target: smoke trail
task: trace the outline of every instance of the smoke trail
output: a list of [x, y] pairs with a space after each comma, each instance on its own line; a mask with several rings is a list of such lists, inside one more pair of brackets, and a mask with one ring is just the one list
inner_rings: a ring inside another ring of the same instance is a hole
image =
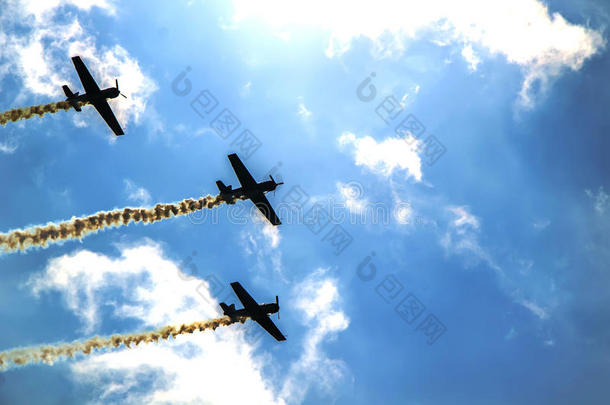
[[[74, 108], [72, 104], [66, 101], [57, 102], [28, 107], [19, 108], [0, 113], [0, 124], [4, 125], [8, 122], [15, 122], [21, 119], [28, 119], [36, 115], [41, 116], [47, 113], [55, 113], [61, 110], [67, 111], [71, 108]], [[78, 102], [80, 107], [88, 103]]]
[[78, 218], [74, 217], [67, 221], [59, 223], [50, 223], [44, 226], [38, 226], [23, 230], [15, 230], [8, 233], [0, 234], [0, 248], [7, 252], [19, 250], [24, 251], [35, 246], [47, 247], [49, 243], [76, 238], [80, 239], [90, 233], [96, 232], [107, 227], [127, 225], [131, 222], [141, 222], [149, 224], [175, 216], [184, 215], [207, 208], [212, 209], [226, 201], [219, 195], [215, 197], [208, 195], [197, 200], [187, 199], [175, 204], [158, 204], [151, 208], [127, 208], [110, 211], [102, 211], [90, 216]]
[[184, 334], [190, 334], [196, 331], [214, 330], [220, 326], [228, 326], [237, 322], [244, 323], [249, 317], [239, 317], [235, 318], [223, 317], [207, 321], [190, 323], [177, 326], [166, 326], [155, 331], [133, 334], [113, 335], [109, 337], [95, 337], [83, 342], [76, 341], [71, 343], [49, 346], [21, 348], [0, 352], [0, 370], [5, 370], [12, 366], [21, 366], [33, 363], [43, 363], [51, 365], [62, 356], [73, 358], [75, 354], [80, 353], [90, 355], [94, 349], [116, 348], [122, 345], [130, 349], [132, 344], [137, 345], [141, 343], [157, 342], [161, 339], [166, 340]]

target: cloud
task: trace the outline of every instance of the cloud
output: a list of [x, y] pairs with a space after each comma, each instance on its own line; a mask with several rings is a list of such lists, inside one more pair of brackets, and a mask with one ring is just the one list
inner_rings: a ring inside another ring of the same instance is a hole
[[333, 1], [312, 0], [308, 2], [269, 0], [255, 3], [245, 0], [233, 0], [235, 12], [234, 19], [236, 23], [249, 18], [256, 18], [266, 22], [275, 28], [288, 29], [304, 25], [312, 26], [329, 33], [329, 43], [325, 54], [331, 58], [349, 51], [352, 42], [360, 38], [366, 38], [372, 42], [375, 55], [385, 57], [403, 53], [411, 40], [428, 39], [438, 44], [462, 47], [462, 54], [472, 67], [478, 65], [471, 47], [475, 45], [490, 55], [502, 55], [508, 63], [522, 67], [524, 78], [519, 96], [520, 105], [530, 109], [534, 103], [535, 90], [538, 86], [543, 91], [547, 89], [551, 80], [566, 70], [579, 70], [585, 61], [600, 51], [606, 45], [601, 33], [588, 27], [569, 23], [560, 13], [551, 13], [546, 5], [538, 0], [491, 1], [485, 0], [466, 0], [458, 2], [450, 0], [433, 0], [424, 2], [381, 0], [372, 5], [365, 2]]
[[407, 177], [411, 177], [420, 182], [422, 178], [421, 165], [421, 160], [417, 152], [418, 148], [419, 142], [409, 136], [412, 142], [408, 142], [404, 139], [390, 137], [379, 143], [370, 136], [366, 136], [359, 138], [353, 133], [345, 132], [339, 138], [339, 143], [341, 147], [350, 146], [354, 148], [354, 154], [355, 164], [359, 166], [364, 166], [373, 172], [379, 174], [390, 177], [395, 170], [402, 170], [406, 171]]
[[543, 230], [547, 228], [551, 223], [551, 221], [547, 219], [541, 219], [533, 222], [532, 226], [537, 230]]
[[299, 104], [298, 109], [298, 113], [302, 120], [306, 120], [310, 118], [312, 114], [310, 110], [307, 109], [303, 101], [300, 101]]
[[[163, 256], [161, 246], [148, 240], [143, 243], [130, 247], [122, 246], [120, 257], [114, 258], [86, 250], [82, 250], [50, 260], [44, 273], [34, 276], [29, 280], [28, 285], [36, 296], [48, 291], [59, 291], [63, 293], [66, 307], [78, 316], [83, 323], [85, 333], [90, 333], [98, 327], [101, 322], [99, 308], [105, 303], [111, 303], [114, 307], [113, 315], [122, 318], [134, 318], [140, 321], [142, 327], [161, 326], [171, 323], [189, 322], [218, 315], [218, 310], [212, 306], [202, 303], [202, 298], [213, 301], [208, 295], [203, 297], [196, 290], [198, 283], [184, 275], [175, 264]], [[112, 285], [125, 299], [120, 302], [111, 299], [106, 288]]]
[[409, 106], [414, 103], [415, 99], [418, 94], [420, 90], [420, 86], [418, 85], [412, 85], [410, 88], [410, 92], [405, 92], [401, 98], [400, 102], [399, 102], [402, 108], [405, 108]]
[[455, 216], [455, 218], [453, 221], [453, 226], [460, 232], [464, 232], [464, 228], [469, 227], [473, 229], [479, 229], [480, 224], [478, 219], [473, 215], [468, 212], [468, 207], [462, 206], [453, 206], [448, 208]]
[[24, 3], [24, 8], [28, 14], [32, 15], [39, 21], [48, 18], [48, 14], [54, 13], [55, 9], [69, 5], [85, 11], [90, 11], [94, 6], [104, 11], [107, 13], [113, 15], [117, 12], [113, 1], [99, 0], [29, 0]]
[[[330, 396], [329, 388], [345, 380], [348, 368], [339, 360], [327, 359], [321, 346], [346, 329], [349, 321], [340, 308], [337, 281], [318, 270], [295, 287], [292, 300], [296, 303], [297, 319], [302, 319], [306, 327], [302, 342], [302, 351], [296, 361], [288, 364], [288, 373], [283, 377], [267, 378], [263, 371], [271, 368], [271, 375], [277, 375], [278, 363], [255, 342], [249, 341], [244, 331], [248, 325], [236, 325], [211, 332], [182, 335], [171, 341], [99, 353], [70, 363], [72, 377], [89, 391], [92, 399], [98, 398], [99, 403], [154, 404], [177, 403], [211, 403], [218, 404], [251, 403], [280, 404], [301, 402], [309, 389], [318, 388]], [[81, 320], [89, 333], [103, 323], [102, 312], [111, 320], [132, 321], [137, 329], [147, 329], [165, 325], [211, 318], [219, 315], [218, 302], [211, 296], [209, 283], [187, 275], [185, 263], [177, 264], [166, 257], [160, 245], [147, 239], [135, 245], [119, 247], [119, 256], [113, 257], [85, 250], [81, 250], [51, 260], [43, 272], [32, 277], [27, 284], [35, 294], [52, 291], [60, 293], [67, 308]], [[291, 335], [291, 341], [297, 344], [299, 336]], [[239, 389], [235, 389], [235, 381], [239, 381]], [[113, 310], [102, 311], [102, 307]]]
[[264, 226], [263, 231], [263, 235], [266, 237], [270, 247], [273, 248], [277, 248], [279, 245], [280, 239], [280, 235], [279, 230], [277, 226], [274, 226], [268, 223], [265, 223]]
[[127, 195], [128, 200], [132, 201], [136, 203], [141, 206], [149, 206], [152, 200], [151, 196], [148, 190], [143, 187], [138, 186], [129, 179], [124, 179], [125, 188], [125, 192]]
[[518, 300], [521, 305], [528, 309], [537, 316], [541, 319], [545, 319], [549, 316], [548, 315], [547, 311], [534, 302], [524, 299]]
[[292, 364], [281, 391], [284, 398], [291, 398], [298, 403], [303, 401], [306, 393], [313, 384], [327, 395], [332, 395], [339, 386], [349, 382], [350, 373], [346, 364], [340, 360], [328, 358], [322, 350], [323, 343], [334, 340], [339, 333], [347, 329], [349, 325], [349, 319], [340, 307], [340, 298], [337, 279], [329, 277], [325, 269], [319, 269], [293, 288], [293, 299], [296, 307], [301, 311], [304, 324], [308, 330], [308, 334], [303, 342], [303, 350], [299, 359]]
[[347, 183], [337, 182], [336, 186], [339, 193], [340, 197], [345, 203], [346, 208], [352, 213], [357, 214], [364, 214], [366, 210], [369, 205], [369, 201], [362, 196], [363, 192], [362, 185], [356, 182], [351, 182]]
[[[513, 259], [511, 265], [505, 265], [501, 267], [486, 247], [482, 246], [479, 239], [481, 228], [480, 220], [470, 212], [469, 206], [450, 206], [445, 209], [452, 214], [452, 218], [448, 221], [447, 228], [440, 238], [439, 242], [447, 255], [456, 255], [464, 258], [466, 267], [474, 266], [484, 263], [495, 272], [499, 286], [506, 295], [510, 296], [513, 302], [527, 309], [542, 321], [549, 318], [550, 311], [557, 306], [557, 301], [553, 296], [548, 294], [548, 280], [543, 281], [545, 287], [540, 287], [540, 280], [531, 273], [534, 265], [534, 260], [521, 258]], [[546, 303], [542, 306], [537, 302], [540, 298]]]
[[414, 212], [411, 204], [407, 201], [402, 201], [396, 198], [394, 198], [393, 216], [396, 222], [401, 225], [406, 225], [411, 224], [414, 216]]
[[251, 91], [252, 82], [250, 81], [249, 81], [241, 88], [240, 93], [241, 97], [244, 98], [248, 97], [250, 95]]
[[19, 144], [17, 138], [12, 130], [6, 130], [5, 128], [3, 138], [0, 142], [0, 152], [7, 154], [13, 154], [18, 148]]
[[256, 277], [270, 276], [266, 270], [271, 269], [275, 275], [279, 276], [283, 281], [287, 281], [283, 273], [282, 258], [282, 254], [279, 248], [281, 237], [279, 227], [271, 225], [260, 213], [257, 209], [250, 211], [257, 213], [252, 215], [253, 223], [248, 225], [248, 228], [244, 230], [240, 233], [241, 244], [244, 254], [256, 258]]
[[503, 272], [493, 259], [489, 253], [480, 245], [478, 237], [480, 226], [479, 219], [469, 212], [469, 208], [465, 206], [450, 206], [446, 208], [453, 216], [440, 240], [440, 244], [444, 249], [446, 254], [459, 255], [463, 256], [466, 260], [466, 266], [472, 266], [484, 262], [498, 274], [502, 276]]
[[17, 145], [13, 144], [5, 143], [7, 142], [3, 142], [1, 143], [0, 144], [0, 152], [8, 154], [10, 154], [14, 153], [17, 149]]
[[[82, 2], [57, 0], [49, 2], [36, 1], [28, 3], [24, 6], [14, 0], [12, 11], [3, 11], [0, 17], [0, 22], [7, 28], [0, 39], [2, 46], [0, 53], [0, 74], [14, 73], [22, 80], [24, 93], [20, 94], [18, 102], [24, 103], [28, 94], [49, 97], [56, 99], [64, 97], [60, 87], [68, 83], [73, 91], [82, 91], [82, 85], [78, 79], [70, 58], [75, 55], [80, 55], [101, 88], [113, 86], [115, 77], [119, 80], [121, 89], [129, 98], [108, 100], [124, 128], [132, 121], [137, 124], [141, 121], [151, 96], [158, 88], [155, 82], [144, 73], [135, 59], [121, 45], [107, 46], [97, 46], [95, 37], [80, 24], [78, 17], [67, 11], [71, 7], [88, 12], [93, 6], [98, 7], [112, 15], [115, 10], [112, 2], [100, 0], [93, 0]], [[70, 16], [67, 23], [65, 18], [66, 14]], [[90, 113], [88, 109], [84, 109], [85, 114]], [[18, 21], [20, 29], [15, 29]], [[82, 125], [84, 121], [80, 120], [78, 124]]]
[[461, 54], [464, 58], [469, 64], [469, 69], [472, 71], [476, 71], [479, 64], [481, 62], [480, 58], [476, 55], [472, 47], [472, 45], [468, 44], [463, 47]]
[[589, 198], [590, 197], [594, 202], [594, 209], [599, 215], [603, 215], [608, 207], [610, 203], [609, 196], [604, 190], [603, 186], [600, 186], [596, 194], [591, 191], [592, 190], [586, 189], [585, 192]]

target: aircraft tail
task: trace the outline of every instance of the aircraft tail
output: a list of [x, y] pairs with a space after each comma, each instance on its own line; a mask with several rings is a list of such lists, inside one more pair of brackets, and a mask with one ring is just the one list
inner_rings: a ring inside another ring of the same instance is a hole
[[[73, 93], [67, 85], [63, 85], [62, 88], [66, 96], [68, 101], [72, 101], [70, 100], [78, 95], [78, 91], [77, 93]], [[81, 109], [77, 102], [71, 102], [72, 107], [77, 111], [81, 112]]]
[[232, 186], [226, 186], [222, 181], [218, 180], [219, 181], [216, 181], [217, 186], [220, 192], [223, 193], [229, 192], [232, 190]]
[[71, 91], [67, 85], [63, 85], [62, 88], [66, 96], [66, 97], [70, 98], [76, 95]]
[[227, 305], [226, 303], [222, 302], [220, 305], [223, 311], [223, 314], [230, 317], [235, 311], [235, 304]]

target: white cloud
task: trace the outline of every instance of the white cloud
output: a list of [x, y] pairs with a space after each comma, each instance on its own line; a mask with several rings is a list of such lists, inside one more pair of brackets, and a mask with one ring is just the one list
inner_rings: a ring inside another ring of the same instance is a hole
[[467, 266], [476, 265], [483, 261], [500, 276], [504, 276], [502, 270], [495, 262], [490, 254], [479, 243], [478, 235], [480, 228], [480, 223], [476, 216], [470, 213], [468, 207], [462, 206], [450, 206], [446, 209], [453, 214], [453, 218], [449, 223], [447, 229], [440, 239], [440, 243], [447, 254], [455, 254], [462, 255], [466, 260]]
[[551, 223], [551, 221], [547, 219], [541, 219], [533, 222], [532, 226], [537, 230], [543, 230], [547, 228]]
[[338, 182], [337, 181], [336, 186], [339, 192], [340, 197], [345, 203], [346, 208], [352, 213], [359, 214], [363, 214], [369, 204], [368, 200], [362, 196], [363, 192], [362, 186], [359, 183], [353, 182], [346, 183]]
[[[454, 216], [448, 223], [447, 229], [442, 235], [439, 242], [447, 255], [458, 255], [464, 258], [467, 267], [484, 263], [495, 272], [500, 287], [506, 294], [510, 296], [513, 302], [524, 307], [541, 320], [548, 319], [550, 311], [557, 305], [553, 297], [548, 295], [548, 289], [544, 289], [544, 296], [540, 291], [531, 276], [534, 263], [531, 259], [514, 259], [516, 266], [509, 266], [509, 272], [505, 271], [496, 261], [488, 249], [481, 245], [479, 238], [481, 227], [479, 219], [471, 213], [467, 206], [450, 206], [446, 209]], [[537, 303], [531, 296], [542, 297], [547, 305], [544, 307]]]
[[252, 83], [249, 81], [241, 88], [240, 93], [241, 97], [244, 98], [248, 97], [250, 95]]
[[455, 216], [455, 218], [453, 221], [453, 225], [459, 232], [463, 232], [463, 228], [468, 226], [474, 229], [478, 229], [480, 225], [478, 220], [475, 216], [468, 212], [468, 207], [462, 206], [452, 206], [448, 208]]
[[94, 7], [100, 8], [109, 14], [114, 15], [116, 11], [114, 4], [114, 1], [98, 0], [28, 0], [24, 2], [24, 8], [27, 13], [35, 16], [36, 20], [40, 21], [48, 17], [48, 14], [53, 13], [58, 8], [69, 5], [85, 11], [89, 11]]
[[[91, 403], [163, 404], [170, 403], [206, 403], [223, 404], [246, 403], [280, 404], [301, 402], [309, 388], [318, 388], [332, 395], [328, 389], [344, 379], [347, 374], [346, 366], [340, 361], [328, 359], [321, 347], [348, 326], [348, 320], [340, 308], [337, 281], [317, 272], [295, 287], [293, 301], [306, 326], [301, 355], [292, 363], [284, 377], [267, 378], [263, 371], [271, 368], [271, 376], [277, 376], [279, 366], [258, 344], [248, 341], [244, 333], [245, 325], [234, 325], [216, 330], [179, 336], [173, 340], [92, 354], [70, 363], [73, 379], [91, 389]], [[114, 308], [109, 315], [113, 320], [135, 320], [139, 329], [148, 329], [183, 322], [189, 322], [219, 316], [218, 303], [210, 294], [208, 283], [184, 274], [185, 261], [179, 266], [164, 255], [161, 246], [149, 240], [133, 246], [119, 246], [120, 256], [112, 257], [84, 250], [52, 259], [43, 273], [33, 276], [28, 283], [34, 294], [55, 290], [62, 295], [69, 310], [79, 317], [89, 333], [102, 323], [102, 306]], [[299, 337], [291, 335], [292, 344], [297, 344]], [[239, 381], [239, 389], [235, 389], [235, 381]]]
[[610, 204], [610, 198], [608, 194], [604, 190], [603, 186], [600, 186], [596, 194], [588, 189], [584, 191], [594, 202], [594, 208], [598, 214], [603, 215]]
[[281, 235], [278, 227], [270, 224], [268, 220], [261, 214], [259, 210], [254, 207], [251, 211], [253, 220], [253, 223], [248, 225], [248, 228], [242, 231], [240, 235], [242, 248], [246, 256], [254, 256], [256, 259], [256, 277], [260, 278], [269, 276], [267, 270], [271, 269], [275, 275], [279, 276], [283, 281], [287, 281], [283, 273], [282, 258], [282, 254], [280, 249], [278, 249], [281, 241]]
[[132, 201], [136, 203], [141, 206], [148, 206], [151, 204], [152, 200], [151, 196], [148, 190], [135, 184], [135, 183], [128, 179], [124, 179], [125, 188], [125, 192], [127, 195], [128, 200]]
[[304, 120], [306, 120], [310, 117], [312, 113], [306, 108], [305, 104], [301, 101], [299, 104], [298, 109], [298, 113], [300, 117]]
[[[571, 24], [558, 13], [550, 13], [548, 7], [539, 0], [516, 0], [508, 1], [466, 0], [457, 2], [452, 0], [406, 1], [379, 0], [372, 6], [368, 2], [332, 1], [314, 0], [306, 2], [295, 0], [289, 1], [271, 0], [256, 2], [245, 0], [233, 0], [235, 8], [234, 22], [239, 22], [248, 18], [257, 18], [265, 21], [277, 29], [282, 28], [287, 30], [304, 25], [313, 26], [331, 34], [326, 54], [330, 57], [341, 54], [350, 49], [352, 41], [362, 37], [373, 41], [375, 54], [383, 57], [404, 52], [409, 41], [420, 39], [428, 39], [444, 45], [451, 44], [461, 46], [465, 43], [474, 45], [492, 55], [501, 55], [510, 63], [522, 67], [525, 75], [520, 94], [520, 103], [526, 107], [533, 107], [534, 89], [538, 83], [542, 91], [546, 89], [551, 79], [558, 76], [566, 69], [579, 70], [585, 61], [605, 46], [605, 42], [600, 33], [585, 26]], [[464, 57], [472, 64], [474, 55], [466, 51]]]
[[478, 66], [481, 61], [480, 59], [475, 53], [472, 47], [473, 46], [469, 44], [464, 46], [461, 53], [464, 58], [469, 64], [469, 69], [472, 71], [476, 71]]
[[383, 141], [379, 143], [369, 135], [358, 139], [354, 133], [345, 132], [339, 138], [339, 144], [342, 146], [352, 146], [354, 150], [355, 165], [364, 166], [374, 172], [385, 176], [389, 176], [396, 170], [405, 170], [408, 176], [412, 177], [417, 181], [421, 181], [422, 177], [421, 166], [421, 160], [418, 154], [419, 141], [409, 136], [410, 142], [400, 138], [387, 138]]
[[395, 220], [398, 224], [405, 225], [411, 224], [413, 219], [414, 214], [412, 206], [409, 202], [401, 201], [395, 199], [394, 204], [393, 215]]
[[310, 333], [303, 342], [303, 351], [299, 359], [293, 363], [281, 390], [283, 398], [291, 398], [296, 402], [301, 402], [312, 384], [318, 387], [327, 395], [331, 395], [340, 384], [344, 384], [349, 376], [349, 371], [345, 363], [339, 360], [328, 358], [322, 350], [322, 344], [335, 339], [338, 333], [348, 328], [349, 320], [341, 308], [340, 298], [337, 280], [327, 276], [325, 270], [319, 269], [293, 288], [292, 299], [296, 306], [304, 315], [302, 319]]
[[0, 152], [8, 154], [14, 153], [18, 148], [18, 142], [16, 136], [12, 130], [4, 130], [2, 140], [0, 140]]
[[547, 311], [534, 302], [525, 299], [521, 299], [519, 302], [521, 305], [528, 309], [537, 316], [541, 319], [545, 319], [549, 316], [548, 315]]
[[[122, 46], [97, 46], [95, 37], [82, 26], [77, 17], [71, 17], [68, 23], [60, 22], [58, 17], [65, 14], [65, 6], [76, 7], [86, 12], [95, 6], [101, 8], [110, 14], [114, 13], [113, 3], [101, 0], [91, 0], [83, 2], [57, 0], [49, 2], [38, 1], [26, 3], [25, 7], [16, 1], [11, 11], [3, 11], [0, 20], [5, 25], [14, 24], [18, 21], [26, 26], [27, 34], [4, 33], [0, 41], [3, 45], [0, 55], [0, 73], [4, 74], [9, 73], [17, 75], [22, 79], [25, 92], [19, 95], [18, 102], [25, 102], [26, 95], [30, 94], [51, 97], [56, 100], [65, 98], [60, 86], [68, 84], [73, 91], [83, 91], [71, 61], [70, 56], [80, 55], [101, 88], [115, 86], [115, 77], [119, 80], [120, 88], [129, 98], [120, 97], [109, 101], [123, 127], [127, 127], [130, 122], [140, 123], [150, 98], [158, 88], [154, 81], [144, 74], [137, 61]], [[85, 107], [84, 114], [94, 113]]]
[[271, 225], [267, 220], [263, 228], [263, 235], [266, 237], [270, 247], [272, 248], [276, 248], [279, 246], [280, 238], [279, 228], [276, 226]]
[[15, 144], [10, 144], [5, 142], [1, 142], [0, 145], [0, 152], [7, 153], [5, 154], [10, 154], [14, 153], [17, 149], [17, 145]]
[[[90, 333], [99, 325], [100, 319], [99, 309], [106, 299], [106, 287], [110, 285], [119, 290], [122, 295], [129, 298], [121, 302], [106, 301], [114, 305], [114, 315], [123, 318], [134, 318], [142, 321], [142, 326], [158, 326], [170, 323], [185, 322], [216, 316], [219, 311], [215, 308], [201, 303], [202, 298], [196, 290], [198, 284], [197, 280], [191, 280], [181, 273], [174, 263], [163, 257], [160, 245], [149, 241], [133, 247], [121, 247], [121, 257], [113, 258], [86, 250], [82, 250], [50, 260], [44, 274], [32, 277], [28, 283], [35, 295], [51, 290], [63, 291], [66, 306], [84, 322], [84, 333]], [[206, 296], [209, 302], [213, 300]]]

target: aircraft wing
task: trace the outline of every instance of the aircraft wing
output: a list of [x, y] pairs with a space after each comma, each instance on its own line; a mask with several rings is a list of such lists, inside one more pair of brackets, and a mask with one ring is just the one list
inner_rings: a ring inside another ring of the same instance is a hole
[[273, 322], [268, 316], [266, 316], [259, 318], [255, 318], [254, 320], [278, 341], [283, 341], [287, 339], [285, 337]]
[[257, 184], [256, 182], [237, 155], [238, 154], [232, 154], [227, 156], [228, 157], [235, 173], [239, 181], [244, 188], [248, 188], [249, 186], [253, 186]]
[[276, 226], [281, 224], [281, 222], [268, 200], [262, 192], [256, 194], [251, 196], [251, 200], [256, 206], [263, 215], [268, 219], [271, 224]]
[[238, 298], [241, 302], [246, 310], [253, 313], [255, 309], [259, 307], [259, 305], [249, 294], [241, 285], [239, 282], [234, 282], [230, 284]]
[[124, 133], [117, 120], [107, 101], [103, 100], [93, 104], [95, 108], [105, 121], [107, 124], [117, 136], [124, 135]]
[[71, 58], [81, 81], [84, 89], [86, 93], [96, 93], [100, 91], [100, 89], [88, 70], [78, 55]]

